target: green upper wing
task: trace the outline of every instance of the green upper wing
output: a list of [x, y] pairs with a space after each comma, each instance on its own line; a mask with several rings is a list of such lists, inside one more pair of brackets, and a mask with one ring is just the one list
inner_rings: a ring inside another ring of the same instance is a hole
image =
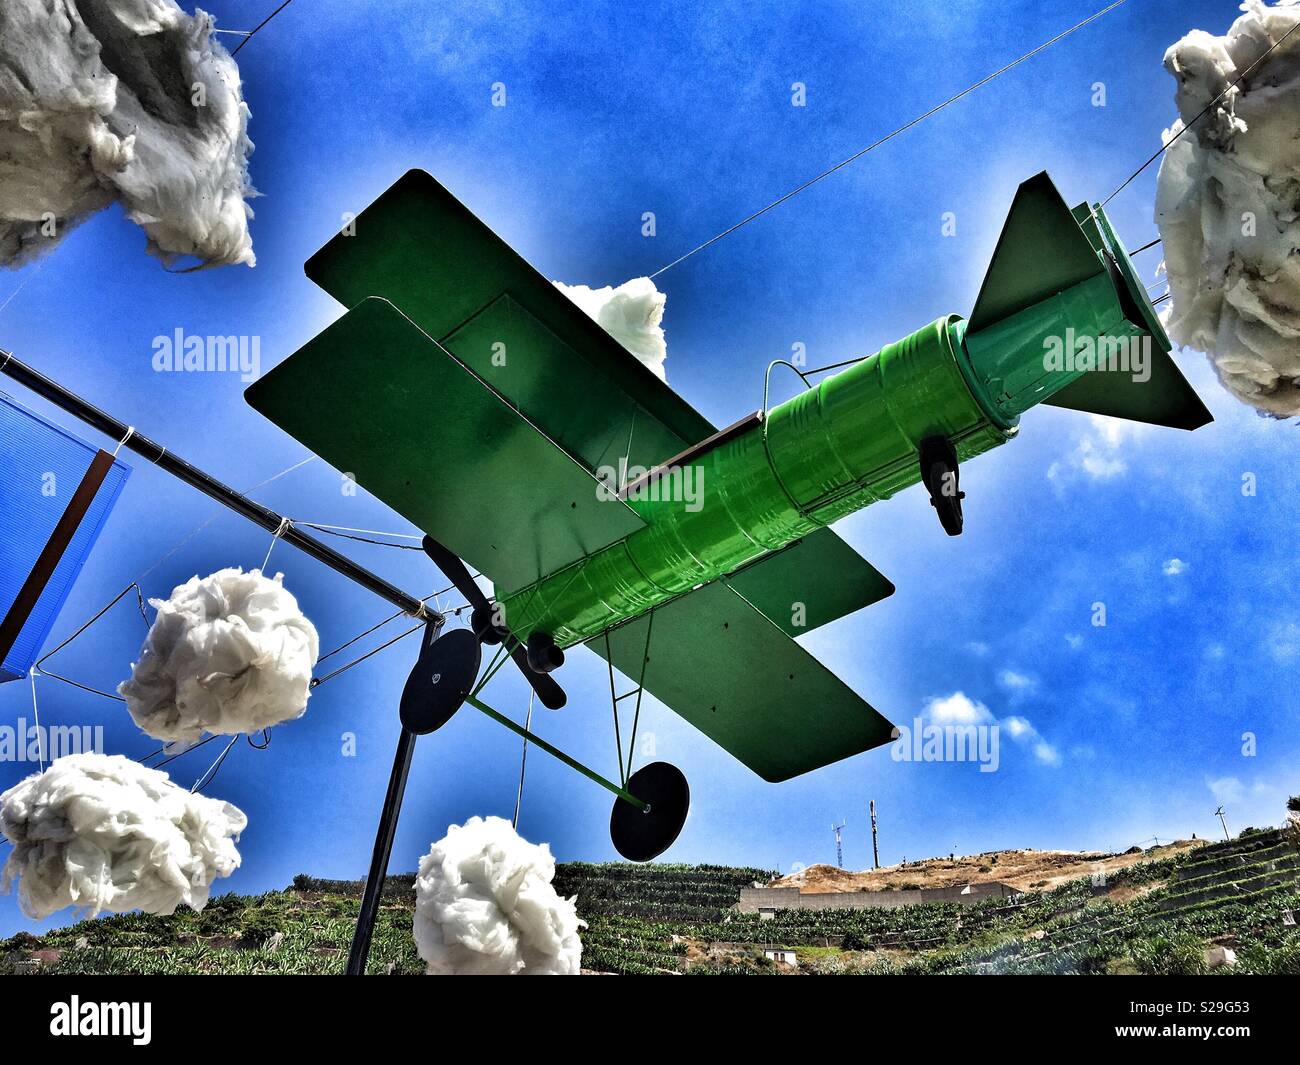
[[766, 780], [776, 783], [891, 741], [894, 726], [723, 580], [689, 592], [646, 616], [613, 629], [605, 636], [595, 638], [587, 644], [634, 681], [641, 681], [644, 658], [644, 688]]
[[[250, 403], [484, 573], [500, 588], [519, 588], [638, 526], [625, 508], [591, 508], [594, 492], [585, 473], [623, 458], [648, 468], [712, 434], [714, 428], [425, 172], [412, 169], [360, 214], [353, 235], [338, 235], [308, 261], [306, 273], [340, 301], [356, 309], [247, 391]], [[733, 577], [736, 587], [776, 623], [791, 633], [805, 632], [886, 596], [894, 587], [830, 530], [820, 530], [781, 552], [755, 562]]]
[[712, 433], [714, 427], [501, 239], [427, 172], [411, 169], [356, 218], [354, 235], [337, 235], [307, 262], [306, 275], [349, 308], [372, 294], [387, 297], [427, 333], [444, 344], [544, 431], [592, 470], [630, 452], [630, 463], [650, 467]]
[[386, 299], [367, 299], [246, 390], [249, 404], [488, 577], [499, 587], [519, 588], [643, 527], [643, 521], [621, 501], [601, 498], [595, 478], [466, 367], [445, 352]]

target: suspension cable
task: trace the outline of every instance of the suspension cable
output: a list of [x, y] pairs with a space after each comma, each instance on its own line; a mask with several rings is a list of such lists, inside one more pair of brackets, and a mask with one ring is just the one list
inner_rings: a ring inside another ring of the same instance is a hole
[[828, 177], [999, 77], [1124, 4], [1127, 0], [1115, 0], [1110, 4], [1009, 63], [873, 142], [866, 147], [803, 183], [649, 275], [652, 280], [743, 227], [817, 183]]

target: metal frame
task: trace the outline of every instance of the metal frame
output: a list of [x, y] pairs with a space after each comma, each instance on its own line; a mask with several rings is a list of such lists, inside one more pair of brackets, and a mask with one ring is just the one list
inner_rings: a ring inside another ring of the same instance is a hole
[[[313, 557], [335, 571], [375, 593], [412, 616], [424, 619], [436, 638], [445, 623], [446, 615], [394, 586], [312, 537], [300, 532], [288, 518], [261, 505], [169, 452], [166, 448], [115, 419], [21, 361], [1, 348], [0, 374], [8, 376], [92, 428], [121, 441], [122, 446]], [[350, 975], [364, 974], [408, 776], [414, 753], [416, 734], [403, 727], [399, 734], [357, 922], [345, 970]], [[643, 812], [649, 810], [649, 805], [544, 740], [480, 700], [477, 696], [508, 659], [504, 643], [497, 651], [466, 703]]]

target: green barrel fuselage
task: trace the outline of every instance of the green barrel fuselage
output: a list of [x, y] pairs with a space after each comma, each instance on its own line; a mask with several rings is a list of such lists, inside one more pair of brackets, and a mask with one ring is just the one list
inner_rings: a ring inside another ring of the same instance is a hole
[[973, 389], [962, 340], [963, 321], [949, 315], [777, 406], [746, 430], [654, 474], [627, 493], [626, 502], [647, 522], [644, 528], [503, 599], [506, 620], [522, 639], [535, 630], [548, 632], [562, 648], [579, 643], [699, 585], [717, 579], [816, 530], [920, 481], [917, 448], [924, 438], [941, 434], [952, 441], [962, 461], [996, 447], [1014, 435], [1016, 422]]
[[[997, 314], [974, 312], [971, 324], [955, 314], [943, 317], [777, 406], [742, 430], [691, 451], [626, 493], [626, 501], [645, 522], [645, 526], [526, 587], [499, 594], [507, 624], [521, 640], [538, 631], [549, 634], [561, 648], [580, 643], [696, 587], [726, 575], [834, 521], [921, 481], [918, 448], [927, 437], [947, 437], [962, 462], [1004, 443], [1016, 433], [1020, 414], [1064, 390], [1092, 367], [1076, 353], [1134, 343], [1171, 346], [1103, 212], [1086, 221], [1097, 249], [1111, 248], [1069, 280], [1042, 293], [1034, 272], [1050, 273], [1060, 245], [1043, 239], [1039, 265], [1006, 272], [981, 296], [1000, 304]], [[1094, 253], [1067, 212], [1063, 223], [1086, 257]]]

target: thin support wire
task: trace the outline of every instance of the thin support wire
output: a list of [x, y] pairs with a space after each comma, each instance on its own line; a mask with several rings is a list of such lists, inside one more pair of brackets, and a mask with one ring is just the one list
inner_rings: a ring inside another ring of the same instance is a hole
[[624, 767], [618, 710], [618, 698], [616, 690], [609, 634], [608, 628], [604, 635], [611, 699], [612, 712], [621, 785], [626, 788], [627, 776]]
[[866, 147], [800, 185], [649, 275], [651, 280], [789, 200], [803, 191], [826, 178], [980, 88], [1122, 5], [1127, 0], [1114, 0], [1114, 2], [973, 84], [953, 95], [924, 113], [878, 139]]
[[275, 546], [281, 538], [293, 524], [290, 518], [283, 517], [279, 526], [273, 536], [260, 570], [264, 573], [272, 552]]
[[[410, 551], [423, 551], [422, 547], [417, 545], [392, 543], [385, 541], [357, 535], [350, 531], [343, 531], [336, 527], [330, 527], [318, 525], [312, 523], [300, 522], [302, 526], [333, 536], [357, 542]], [[387, 533], [377, 533], [374, 535], [395, 536], [401, 536], [405, 534]]]
[[33, 666], [33, 673], [37, 673], [95, 695], [115, 701], [124, 702], [122, 698], [110, 692], [102, 691], [43, 668], [47, 661], [75, 640], [107, 613], [132, 590], [136, 591], [137, 605], [147, 631], [150, 625], [142, 592], [138, 583], [133, 582], [90, 619], [52, 650], [40, 658]]
[[347, 671], [366, 660], [416, 632], [421, 631], [426, 627], [423, 622], [410, 628], [371, 651], [321, 677], [313, 678], [310, 683], [310, 688], [313, 689]]
[[632, 764], [635, 751], [636, 736], [639, 723], [639, 718], [644, 687], [644, 678], [649, 659], [654, 612], [653, 607], [649, 613], [647, 625], [647, 633], [641, 666], [635, 707], [633, 727], [626, 761], [628, 777], [632, 777]]
[[285, 0], [276, 9], [252, 30], [248, 31], [244, 39], [231, 53], [232, 57], [237, 55], [242, 48], [264, 27], [292, 2], [292, 0]]
[[240, 739], [240, 735], [233, 736], [210, 767], [195, 783], [191, 789], [191, 794], [197, 793], [214, 779], [224, 761], [232, 749]]
[[[517, 830], [519, 821], [525, 780], [526, 762], [528, 750], [528, 740], [526, 735], [523, 739], [520, 774], [515, 807], [512, 822], [512, 827]], [[536, 692], [530, 693], [529, 704], [525, 724], [525, 731], [530, 730]]]
[[1273, 53], [1300, 28], [1300, 22], [1297, 22], [1253, 62], [1232, 82], [1211, 100], [1205, 107], [1166, 142], [1114, 190], [1100, 205], [1102, 209], [1154, 162], [1158, 159], [1192, 127], [1215, 107]]
[[32, 698], [33, 712], [37, 736], [38, 758], [40, 770], [43, 774], [45, 767], [45, 755], [36, 688], [36, 682], [37, 670], [32, 670], [29, 674]]

